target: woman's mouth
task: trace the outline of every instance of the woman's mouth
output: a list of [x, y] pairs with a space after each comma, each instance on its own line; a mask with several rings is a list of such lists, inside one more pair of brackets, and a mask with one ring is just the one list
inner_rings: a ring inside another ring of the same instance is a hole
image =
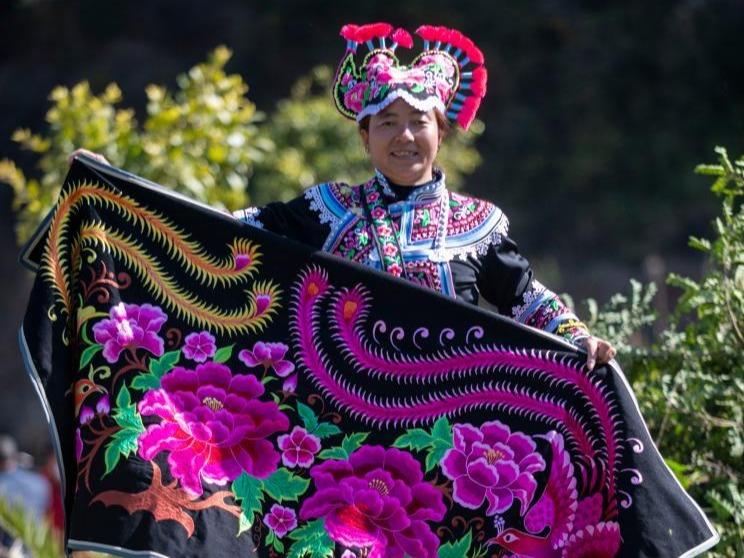
[[412, 159], [418, 157], [418, 151], [412, 150], [395, 150], [390, 153], [393, 158], [400, 159]]

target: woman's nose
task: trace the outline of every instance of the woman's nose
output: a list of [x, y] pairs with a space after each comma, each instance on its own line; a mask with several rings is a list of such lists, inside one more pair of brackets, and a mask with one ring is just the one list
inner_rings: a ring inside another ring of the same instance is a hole
[[413, 141], [414, 137], [413, 133], [411, 129], [408, 125], [403, 125], [398, 131], [396, 138], [396, 140], [403, 141]]

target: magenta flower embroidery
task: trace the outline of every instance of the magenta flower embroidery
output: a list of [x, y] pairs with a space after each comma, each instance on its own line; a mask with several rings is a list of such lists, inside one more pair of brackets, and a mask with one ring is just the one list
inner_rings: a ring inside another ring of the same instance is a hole
[[80, 411], [79, 418], [80, 425], [84, 425], [90, 422], [94, 418], [95, 414], [92, 408], [88, 406], [83, 406]]
[[502, 513], [509, 509], [516, 498], [521, 502], [521, 515], [525, 514], [528, 504], [532, 501], [537, 484], [532, 473], [545, 470], [545, 462], [541, 455], [535, 451], [536, 443], [522, 432], [511, 432], [509, 427], [498, 421], [485, 422], [478, 428], [470, 424], [456, 424], [453, 428], [454, 447], [446, 452], [441, 462], [442, 472], [454, 482], [453, 499], [468, 509], [478, 509], [484, 501], [488, 501], [487, 515]]
[[108, 415], [110, 411], [110, 399], [107, 393], [100, 397], [96, 404], [96, 413], [100, 415]]
[[148, 304], [139, 305], [120, 303], [110, 308], [110, 318], [99, 321], [92, 327], [95, 341], [104, 345], [102, 354], [109, 363], [115, 363], [124, 349], [144, 348], [155, 356], [162, 356], [164, 349], [164, 341], [157, 334], [161, 327], [167, 319], [167, 315], [158, 307]]
[[265, 515], [263, 520], [266, 525], [273, 531], [277, 538], [281, 538], [297, 527], [296, 512], [292, 509], [275, 503], [271, 508], [269, 513]]
[[267, 369], [272, 367], [280, 377], [286, 377], [294, 371], [295, 367], [290, 361], [283, 359], [289, 347], [282, 343], [269, 343], [260, 341], [255, 343], [252, 351], [245, 349], [239, 352], [239, 359], [249, 367], [263, 366]]
[[283, 383], [282, 387], [282, 391], [286, 393], [295, 393], [297, 386], [297, 374], [292, 374], [291, 376], [287, 377]]
[[192, 333], [186, 336], [183, 350], [183, 354], [188, 358], [197, 362], [205, 362], [208, 358], [213, 356], [216, 352], [215, 338], [208, 331], [203, 331], [198, 333]]
[[304, 501], [300, 513], [302, 520], [323, 517], [326, 530], [332, 540], [350, 547], [371, 547], [369, 558], [396, 557], [409, 556], [413, 558], [436, 558], [440, 541], [426, 522], [442, 520], [446, 511], [441, 492], [424, 480], [420, 465], [409, 453], [393, 448], [387, 449], [380, 446], [363, 446], [351, 454], [347, 460], [328, 460], [312, 468], [310, 474], [314, 481], [316, 493]]
[[266, 437], [289, 428], [289, 421], [273, 401], [261, 401], [257, 399], [265, 392], [262, 383], [253, 375], [233, 375], [228, 367], [220, 363], [209, 362], [197, 366], [195, 371], [178, 366], [163, 376], [160, 388], [148, 391], [138, 405], [139, 412], [145, 416], [157, 416], [162, 419], [160, 423], [150, 426], [139, 438], [139, 455], [146, 460], [151, 460], [161, 451], [169, 451], [168, 460], [172, 475], [179, 480], [183, 488], [194, 496], [200, 496], [203, 492], [202, 481], [223, 485], [235, 479], [244, 471], [255, 478], [266, 478], [276, 470], [280, 456]]
[[307, 432], [303, 427], [295, 426], [290, 434], [279, 436], [278, 441], [279, 448], [283, 451], [282, 456], [282, 463], [289, 468], [293, 468], [297, 466], [307, 468], [313, 463], [315, 454], [319, 451], [321, 446], [320, 439], [316, 436]]

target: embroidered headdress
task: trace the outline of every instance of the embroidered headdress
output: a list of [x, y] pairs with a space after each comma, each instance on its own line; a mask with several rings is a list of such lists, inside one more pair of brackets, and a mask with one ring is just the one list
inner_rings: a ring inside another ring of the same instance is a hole
[[[458, 31], [444, 27], [423, 25], [415, 33], [424, 40], [423, 49], [408, 66], [400, 64], [395, 52], [397, 47], [412, 48], [413, 40], [410, 34], [402, 28], [395, 29], [388, 23], [375, 23], [359, 26], [351, 24], [343, 26], [340, 33], [347, 41], [347, 48], [337, 70], [333, 86], [333, 95], [337, 107], [342, 114], [357, 121], [381, 111], [398, 98], [402, 98], [410, 105], [422, 111], [438, 109], [452, 122], [466, 130], [471, 123], [485, 93], [487, 76], [482, 53], [471, 40]], [[358, 47], [364, 43], [369, 51], [358, 66], [355, 60]]]

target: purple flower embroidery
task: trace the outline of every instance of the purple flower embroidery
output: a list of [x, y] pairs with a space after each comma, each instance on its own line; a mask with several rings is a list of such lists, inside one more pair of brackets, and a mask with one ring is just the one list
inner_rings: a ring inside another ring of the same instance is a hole
[[522, 432], [511, 432], [509, 427], [498, 421], [484, 422], [479, 429], [471, 424], [456, 424], [453, 428], [454, 448], [448, 450], [441, 461], [442, 470], [446, 476], [454, 481], [453, 499], [468, 509], [478, 509], [486, 499], [488, 503], [487, 515], [502, 513], [510, 508], [515, 498], [520, 500], [522, 516], [533, 497], [537, 485], [532, 473], [544, 470], [545, 463], [541, 455], [535, 451], [536, 443]]
[[107, 393], [100, 397], [96, 404], [96, 413], [100, 415], [108, 415], [110, 411], [110, 399]]
[[265, 478], [275, 471], [280, 457], [266, 438], [277, 432], [286, 431], [290, 422], [273, 401], [264, 402], [257, 399], [265, 392], [262, 383], [253, 375], [233, 375], [228, 367], [220, 363], [208, 362], [197, 366], [195, 371], [178, 366], [163, 376], [160, 388], [148, 391], [138, 405], [140, 414], [160, 417], [163, 421], [149, 427], [139, 438], [139, 455], [146, 460], [151, 460], [161, 451], [169, 451], [168, 462], [173, 476], [180, 481], [184, 489], [196, 497], [203, 493], [202, 480], [222, 486], [235, 479], [244, 471], [257, 478]]
[[289, 468], [293, 468], [297, 466], [306, 468], [313, 464], [315, 454], [319, 451], [321, 446], [320, 439], [316, 436], [307, 432], [305, 428], [295, 426], [290, 434], [281, 435], [278, 439], [278, 447], [283, 450], [282, 457], [282, 461], [285, 466]]
[[90, 422], [94, 418], [95, 414], [92, 408], [88, 406], [83, 406], [80, 411], [79, 419], [80, 425], [84, 425]]
[[295, 367], [290, 361], [283, 359], [289, 347], [282, 343], [267, 343], [259, 341], [255, 343], [252, 351], [245, 349], [239, 352], [239, 359], [249, 367], [263, 366], [267, 369], [272, 367], [280, 377], [285, 377], [294, 371]]
[[143, 348], [156, 356], [162, 356], [164, 349], [164, 341], [156, 334], [167, 319], [167, 315], [158, 307], [148, 304], [139, 305], [120, 303], [110, 308], [110, 318], [99, 321], [92, 327], [95, 341], [104, 345], [102, 354], [109, 363], [115, 363], [124, 349], [130, 349]]
[[282, 391], [289, 393], [295, 393], [297, 386], [297, 374], [293, 374], [287, 378], [283, 383], [282, 387]]
[[296, 528], [298, 524], [295, 511], [293, 509], [276, 504], [274, 504], [271, 508], [269, 513], [265, 515], [263, 521], [275, 534], [277, 538], [281, 538], [289, 532]]
[[347, 460], [328, 460], [312, 468], [310, 472], [316, 488], [315, 494], [304, 501], [300, 513], [302, 520], [323, 517], [329, 538], [348, 547], [372, 547], [368, 557], [391, 557], [436, 558], [440, 541], [426, 522], [442, 520], [446, 511], [441, 492], [424, 480], [420, 465], [409, 453], [393, 448], [387, 449], [380, 446], [363, 446], [351, 454]]
[[186, 336], [183, 350], [183, 354], [188, 358], [197, 362], [205, 362], [207, 359], [215, 354], [216, 350], [215, 338], [208, 331], [203, 331], [198, 333], [192, 333]]

